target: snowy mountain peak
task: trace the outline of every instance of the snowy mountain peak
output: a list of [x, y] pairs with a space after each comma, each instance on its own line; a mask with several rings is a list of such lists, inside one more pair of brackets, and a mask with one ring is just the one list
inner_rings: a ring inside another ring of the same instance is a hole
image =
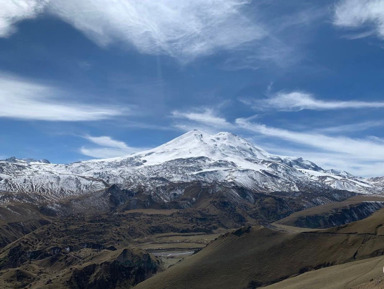
[[270, 159], [270, 154], [260, 148], [257, 147], [240, 137], [231, 133], [225, 132], [221, 132], [213, 135], [197, 130], [192, 130], [154, 149], [144, 152], [135, 154], [134, 156], [144, 158], [146, 165], [151, 165], [163, 163], [171, 160], [178, 159], [205, 157], [217, 161], [228, 161], [233, 162], [244, 168], [249, 168], [248, 162], [252, 163], [256, 160]]

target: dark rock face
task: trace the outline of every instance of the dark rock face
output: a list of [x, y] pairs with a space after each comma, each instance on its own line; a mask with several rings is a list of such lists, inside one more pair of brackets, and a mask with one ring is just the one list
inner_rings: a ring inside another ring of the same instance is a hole
[[137, 254], [127, 249], [124, 249], [117, 258], [113, 261], [104, 262], [100, 264], [91, 264], [80, 269], [75, 269], [68, 283], [69, 287], [75, 289], [104, 289], [125, 288], [129, 288], [150, 277], [158, 271], [158, 263], [152, 259], [150, 255], [146, 253]]
[[[61, 288], [82, 289], [109, 289], [130, 288], [157, 273], [161, 267], [161, 263], [157, 259], [146, 252], [139, 249], [131, 249], [126, 248], [117, 250], [116, 248], [106, 248], [102, 250], [91, 248], [82, 249], [75, 251], [68, 247], [66, 248], [54, 247], [44, 250], [35, 250], [31, 251], [27, 246], [20, 244], [10, 248], [7, 255], [0, 259], [0, 269], [5, 269], [13, 274], [11, 279], [6, 281], [11, 283], [17, 288], [24, 288], [29, 284], [38, 281], [38, 276], [29, 273], [21, 268], [29, 263], [37, 261], [46, 263], [49, 266], [55, 266], [67, 271], [66, 276], [61, 283]], [[88, 255], [98, 255], [99, 257], [85, 261], [81, 261], [82, 250], [88, 250]], [[50, 278], [47, 284], [53, 283]], [[71, 266], [70, 270], [67, 270], [66, 266]]]
[[26, 253], [20, 244], [19, 246], [14, 247], [9, 250], [7, 258], [4, 258], [1, 263], [2, 263], [1, 266], [3, 268], [11, 267], [12, 268], [20, 266], [23, 263], [27, 261], [27, 258]]
[[369, 216], [378, 210], [384, 207], [384, 202], [363, 202], [358, 204], [349, 206], [348, 207], [336, 209], [326, 214], [299, 217], [295, 222], [295, 225], [299, 227], [314, 228], [328, 228], [342, 225], [363, 219]]
[[111, 209], [113, 209], [124, 203], [128, 201], [133, 197], [134, 197], [135, 193], [128, 190], [124, 190], [120, 189], [117, 185], [113, 185], [107, 189], [106, 193], [109, 198], [109, 202]]
[[251, 229], [251, 226], [246, 226], [248, 227], [243, 227], [233, 232], [232, 234], [239, 237], [247, 233], [250, 233]]

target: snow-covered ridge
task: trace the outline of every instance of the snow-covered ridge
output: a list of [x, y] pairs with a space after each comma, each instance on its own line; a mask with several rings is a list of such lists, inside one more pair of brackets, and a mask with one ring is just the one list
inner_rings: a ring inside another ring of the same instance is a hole
[[14, 156], [3, 160], [12, 163], [44, 163], [49, 164], [50, 162], [48, 160], [44, 159], [38, 160], [29, 158], [25, 159], [18, 159]]
[[84, 161], [65, 165], [46, 162], [19, 160], [15, 158], [0, 161], [0, 191], [37, 195], [41, 199], [51, 201], [59, 200], [68, 196], [79, 195], [102, 190], [114, 184], [132, 190], [143, 189], [150, 194], [157, 194], [158, 198], [168, 202], [171, 198], [171, 192], [163, 192], [161, 188], [171, 183], [198, 181], [207, 183], [220, 182], [242, 186], [252, 190], [266, 193], [276, 191], [298, 191], [307, 188], [332, 188], [363, 193], [375, 193], [379, 191], [375, 185], [369, 180], [353, 176], [347, 173], [333, 170], [325, 170], [311, 162], [300, 158], [283, 157], [271, 154], [240, 137], [230, 133], [224, 132], [212, 135], [195, 130], [187, 133], [153, 149], [123, 157], [108, 159]]

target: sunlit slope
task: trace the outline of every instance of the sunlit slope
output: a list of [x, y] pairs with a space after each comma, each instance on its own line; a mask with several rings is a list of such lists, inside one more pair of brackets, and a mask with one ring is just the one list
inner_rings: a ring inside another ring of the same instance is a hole
[[265, 289], [301, 289], [305, 288], [318, 289], [347, 289], [351, 288], [356, 289], [380, 289], [384, 288], [384, 282], [380, 280], [383, 276], [384, 257], [376, 257], [334, 266], [305, 273], [295, 277], [287, 279], [269, 286], [261, 287]]
[[292, 276], [316, 269], [381, 255], [384, 253], [384, 231], [381, 229], [384, 223], [384, 211], [380, 210], [368, 218], [342, 227], [319, 231], [295, 233], [284, 232], [264, 227], [253, 228], [226, 235], [213, 242], [200, 252], [168, 270], [145, 281], [137, 286], [138, 289], [159, 289], [163, 288], [171, 289], [194, 288], [205, 289], [222, 288], [227, 289], [254, 288], [278, 282]]

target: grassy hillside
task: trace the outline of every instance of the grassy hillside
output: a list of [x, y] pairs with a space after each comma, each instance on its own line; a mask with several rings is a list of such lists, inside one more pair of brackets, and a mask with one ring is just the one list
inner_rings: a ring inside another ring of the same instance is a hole
[[380, 289], [384, 288], [384, 276], [383, 271], [384, 261], [384, 257], [376, 257], [363, 260], [351, 262], [345, 264], [333, 266], [305, 273], [295, 277], [287, 279], [269, 286], [261, 287], [264, 289], [301, 289], [305, 288], [318, 289], [351, 289]]
[[264, 227], [256, 227], [240, 230], [221, 237], [210, 244], [203, 250], [175, 266], [139, 284], [134, 288], [141, 289], [211, 289], [218, 288], [229, 289], [256, 288], [281, 281], [289, 277], [309, 271], [344, 263], [382, 255], [384, 251], [384, 210], [380, 210], [368, 218], [342, 227], [316, 231], [302, 232], [286, 232]]

